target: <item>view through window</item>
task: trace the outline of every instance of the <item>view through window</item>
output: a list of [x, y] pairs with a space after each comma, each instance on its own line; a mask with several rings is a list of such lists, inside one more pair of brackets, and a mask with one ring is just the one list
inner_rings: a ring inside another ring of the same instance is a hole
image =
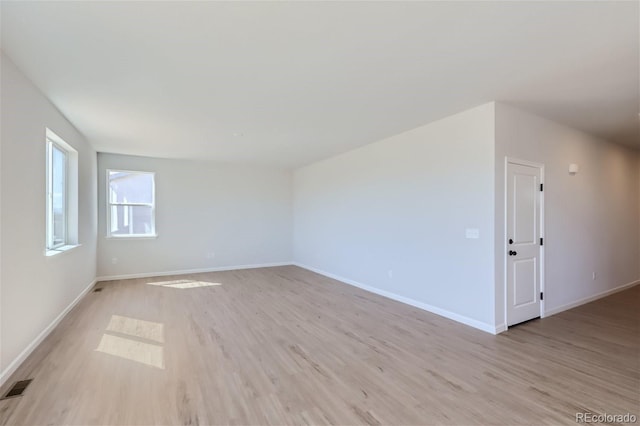
[[155, 184], [154, 173], [148, 172], [107, 170], [108, 186], [108, 235], [115, 237], [140, 236], [155, 236]]

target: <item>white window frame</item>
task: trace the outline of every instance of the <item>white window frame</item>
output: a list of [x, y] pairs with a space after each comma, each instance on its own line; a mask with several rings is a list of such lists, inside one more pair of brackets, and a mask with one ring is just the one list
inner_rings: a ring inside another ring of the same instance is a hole
[[[134, 238], [157, 238], [155, 217], [156, 209], [156, 197], [155, 172], [112, 169], [106, 169], [106, 237], [109, 238], [121, 239]], [[123, 203], [119, 202], [111, 203], [110, 172], [136, 174], [147, 174], [152, 176], [152, 203]], [[151, 229], [150, 233], [142, 234], [112, 234], [111, 229], [111, 216], [112, 206], [127, 206], [131, 207], [136, 206], [140, 206], [151, 207]]]
[[[44, 255], [48, 258], [57, 258], [59, 254], [71, 252], [75, 248], [81, 246], [78, 236], [78, 152], [75, 148], [67, 143], [50, 129], [45, 127], [45, 188], [44, 192], [45, 200], [45, 216]], [[54, 245], [53, 186], [53, 147], [65, 153], [64, 177], [65, 181], [63, 199], [63, 217], [63, 241]]]
[[[55, 250], [68, 244], [68, 229], [69, 207], [68, 201], [69, 177], [69, 153], [67, 149], [47, 136], [46, 141], [46, 186], [47, 190], [46, 199], [46, 250]], [[63, 232], [62, 241], [58, 243], [54, 243], [54, 223], [53, 200], [53, 152], [54, 148], [63, 153], [65, 161], [63, 175], [64, 175], [63, 202], [63, 216], [62, 220]]]

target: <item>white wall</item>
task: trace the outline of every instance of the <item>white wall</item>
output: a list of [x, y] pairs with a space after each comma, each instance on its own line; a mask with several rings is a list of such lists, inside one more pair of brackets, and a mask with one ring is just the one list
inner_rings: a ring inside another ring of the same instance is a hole
[[[291, 262], [292, 184], [291, 172], [287, 170], [180, 160], [170, 160], [99, 153], [98, 158], [99, 217], [98, 238], [98, 277], [126, 276], [262, 264]], [[106, 239], [106, 168], [156, 172], [156, 229], [159, 237], [153, 239]], [[215, 253], [215, 258], [207, 259], [207, 253]], [[113, 264], [112, 258], [117, 258], [117, 264]]]
[[[0, 297], [1, 301], [0, 326], [1, 331], [0, 350], [0, 381], [4, 380], [30, 345], [94, 280], [96, 268], [96, 153], [82, 136], [14, 65], [5, 55], [1, 59], [1, 183], [1, 246]], [[78, 235], [80, 246], [68, 252], [51, 257], [45, 257], [45, 130], [47, 126], [78, 151], [79, 171], [79, 214]]]
[[[7, 376], [49, 326], [93, 281], [97, 271], [100, 276], [140, 275], [263, 264], [296, 262], [490, 331], [504, 322], [504, 161], [505, 155], [546, 164], [546, 290], [546, 312], [553, 312], [640, 279], [640, 155], [636, 151], [604, 141], [503, 104], [487, 104], [294, 171], [208, 163], [102, 154], [98, 156], [84, 138], [3, 54], [1, 64], [0, 259], [0, 383]], [[79, 153], [79, 247], [61, 255], [45, 258], [45, 127], [52, 129]], [[157, 199], [157, 239], [123, 240], [105, 239], [105, 169], [156, 171]], [[465, 228], [479, 228], [480, 239], [465, 239]], [[566, 167], [573, 162], [580, 164], [580, 174], [569, 177]]]
[[[422, 304], [433, 310], [490, 331], [494, 324], [494, 104], [490, 103], [317, 163], [299, 169], [294, 172], [294, 259], [299, 264], [329, 273]], [[480, 239], [464, 239], [467, 227], [480, 229]], [[389, 277], [388, 270], [393, 270], [393, 277]]]
[[[496, 103], [496, 209], [496, 323], [504, 323], [504, 254], [506, 249], [504, 231], [504, 160], [506, 156], [545, 164], [545, 311], [552, 313], [570, 306], [578, 302], [640, 279], [639, 219], [640, 215], [638, 153], [632, 149], [608, 142], [504, 104]], [[581, 171], [573, 177], [568, 174], [569, 163], [578, 163]], [[596, 279], [592, 280], [592, 272], [596, 272]]]

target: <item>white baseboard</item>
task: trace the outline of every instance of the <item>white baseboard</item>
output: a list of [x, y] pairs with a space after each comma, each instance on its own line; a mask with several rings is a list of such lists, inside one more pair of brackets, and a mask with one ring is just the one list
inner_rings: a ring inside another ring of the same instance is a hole
[[582, 305], [605, 297], [627, 289], [639, 284], [640, 284], [640, 280], [637, 280], [602, 292], [592, 296], [586, 297], [570, 303], [551, 309], [545, 311], [544, 318]]
[[507, 327], [505, 323], [500, 324], [496, 325], [495, 329], [495, 333], [493, 334], [498, 334], [503, 332], [507, 330]]
[[496, 334], [504, 330], [487, 323], [482, 322], [450, 311], [421, 302], [383, 290], [363, 284], [353, 280], [341, 277], [331, 273], [309, 266], [294, 262], [293, 265], [300, 267], [319, 274], [373, 293], [438, 315], [461, 323], [492, 334]]
[[150, 272], [118, 275], [102, 276], [96, 278], [97, 282], [106, 281], [140, 278], [145, 278], [174, 275], [180, 275], [200, 273], [225, 271], [261, 268], [284, 266], [288, 266], [294, 264], [291, 262], [278, 262], [274, 263], [254, 264], [205, 268], [182, 270], [155, 272]]
[[0, 374], [0, 386], [2, 386], [8, 379], [38, 346], [53, 330], [76, 304], [87, 294], [96, 283], [98, 281], [94, 280], [84, 289], [81, 292], [57, 317], [32, 341]]

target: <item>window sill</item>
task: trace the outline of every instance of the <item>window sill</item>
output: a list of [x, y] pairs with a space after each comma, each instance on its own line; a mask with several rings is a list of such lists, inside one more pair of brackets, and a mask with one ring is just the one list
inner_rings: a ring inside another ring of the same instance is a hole
[[45, 250], [45, 255], [48, 259], [49, 258], [67, 253], [81, 246], [81, 244], [78, 244], [74, 245], [67, 245], [63, 246], [53, 249], [49, 249]]
[[155, 234], [151, 234], [147, 235], [108, 235], [104, 238], [111, 240], [146, 240], [157, 239], [159, 235]]

